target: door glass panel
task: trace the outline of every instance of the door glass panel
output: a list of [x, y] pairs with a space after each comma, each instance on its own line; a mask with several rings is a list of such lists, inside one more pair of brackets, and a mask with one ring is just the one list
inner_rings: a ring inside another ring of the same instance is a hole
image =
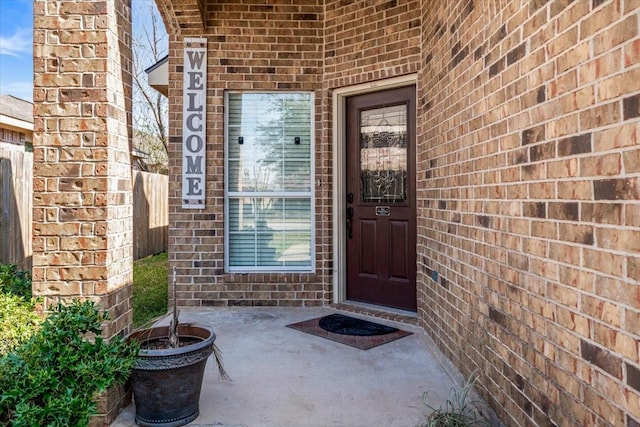
[[360, 159], [361, 201], [365, 202], [386, 203], [403, 203], [407, 201], [407, 111], [406, 104], [388, 107], [360, 111]]

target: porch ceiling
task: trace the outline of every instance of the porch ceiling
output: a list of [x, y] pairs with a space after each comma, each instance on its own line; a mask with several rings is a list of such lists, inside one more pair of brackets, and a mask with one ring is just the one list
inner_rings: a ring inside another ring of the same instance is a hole
[[166, 27], [176, 33], [180, 33], [182, 29], [189, 28], [193, 28], [197, 26], [204, 29], [205, 17], [205, 0], [155, 0]]

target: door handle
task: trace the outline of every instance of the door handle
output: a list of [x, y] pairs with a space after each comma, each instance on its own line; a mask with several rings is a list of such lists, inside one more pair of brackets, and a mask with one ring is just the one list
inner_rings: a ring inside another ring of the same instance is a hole
[[347, 210], [347, 216], [346, 214], [347, 220], [347, 230], [348, 238], [351, 239], [353, 238], [353, 218], [354, 212], [352, 207], [348, 207]]
[[353, 193], [348, 193], [347, 196], [347, 203], [352, 204], [354, 200], [354, 196]]

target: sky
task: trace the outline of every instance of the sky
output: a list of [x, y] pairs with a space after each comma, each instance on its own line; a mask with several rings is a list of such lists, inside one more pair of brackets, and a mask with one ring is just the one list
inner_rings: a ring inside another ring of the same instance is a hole
[[[0, 0], [0, 94], [9, 94], [32, 102], [33, 88], [33, 49], [32, 44], [33, 36], [33, 0]], [[135, 22], [138, 16], [148, 16], [148, 7], [154, 0], [133, 0], [133, 18]]]
[[0, 0], [0, 93], [13, 95], [32, 102], [33, 84], [32, 38], [33, 26], [33, 0]]

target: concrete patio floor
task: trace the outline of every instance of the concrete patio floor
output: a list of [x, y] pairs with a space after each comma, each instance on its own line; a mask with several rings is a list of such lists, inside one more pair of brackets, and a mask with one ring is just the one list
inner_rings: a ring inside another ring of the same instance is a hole
[[[344, 314], [398, 327], [414, 334], [369, 350], [361, 350], [285, 327], [290, 324], [338, 312], [331, 308], [213, 308], [180, 311], [181, 323], [194, 323], [212, 326], [217, 334], [216, 343], [222, 352], [225, 368], [233, 380], [228, 382], [219, 380], [214, 359], [208, 360], [200, 401], [200, 414], [191, 426], [278, 426], [350, 426], [415, 426], [423, 421], [428, 410], [423, 401], [423, 394], [428, 391], [428, 403], [436, 408], [445, 402], [454, 383], [460, 385], [461, 378], [422, 330], [414, 325], [383, 320], [353, 313]], [[132, 402], [111, 425], [117, 427], [134, 426], [135, 406]]]

